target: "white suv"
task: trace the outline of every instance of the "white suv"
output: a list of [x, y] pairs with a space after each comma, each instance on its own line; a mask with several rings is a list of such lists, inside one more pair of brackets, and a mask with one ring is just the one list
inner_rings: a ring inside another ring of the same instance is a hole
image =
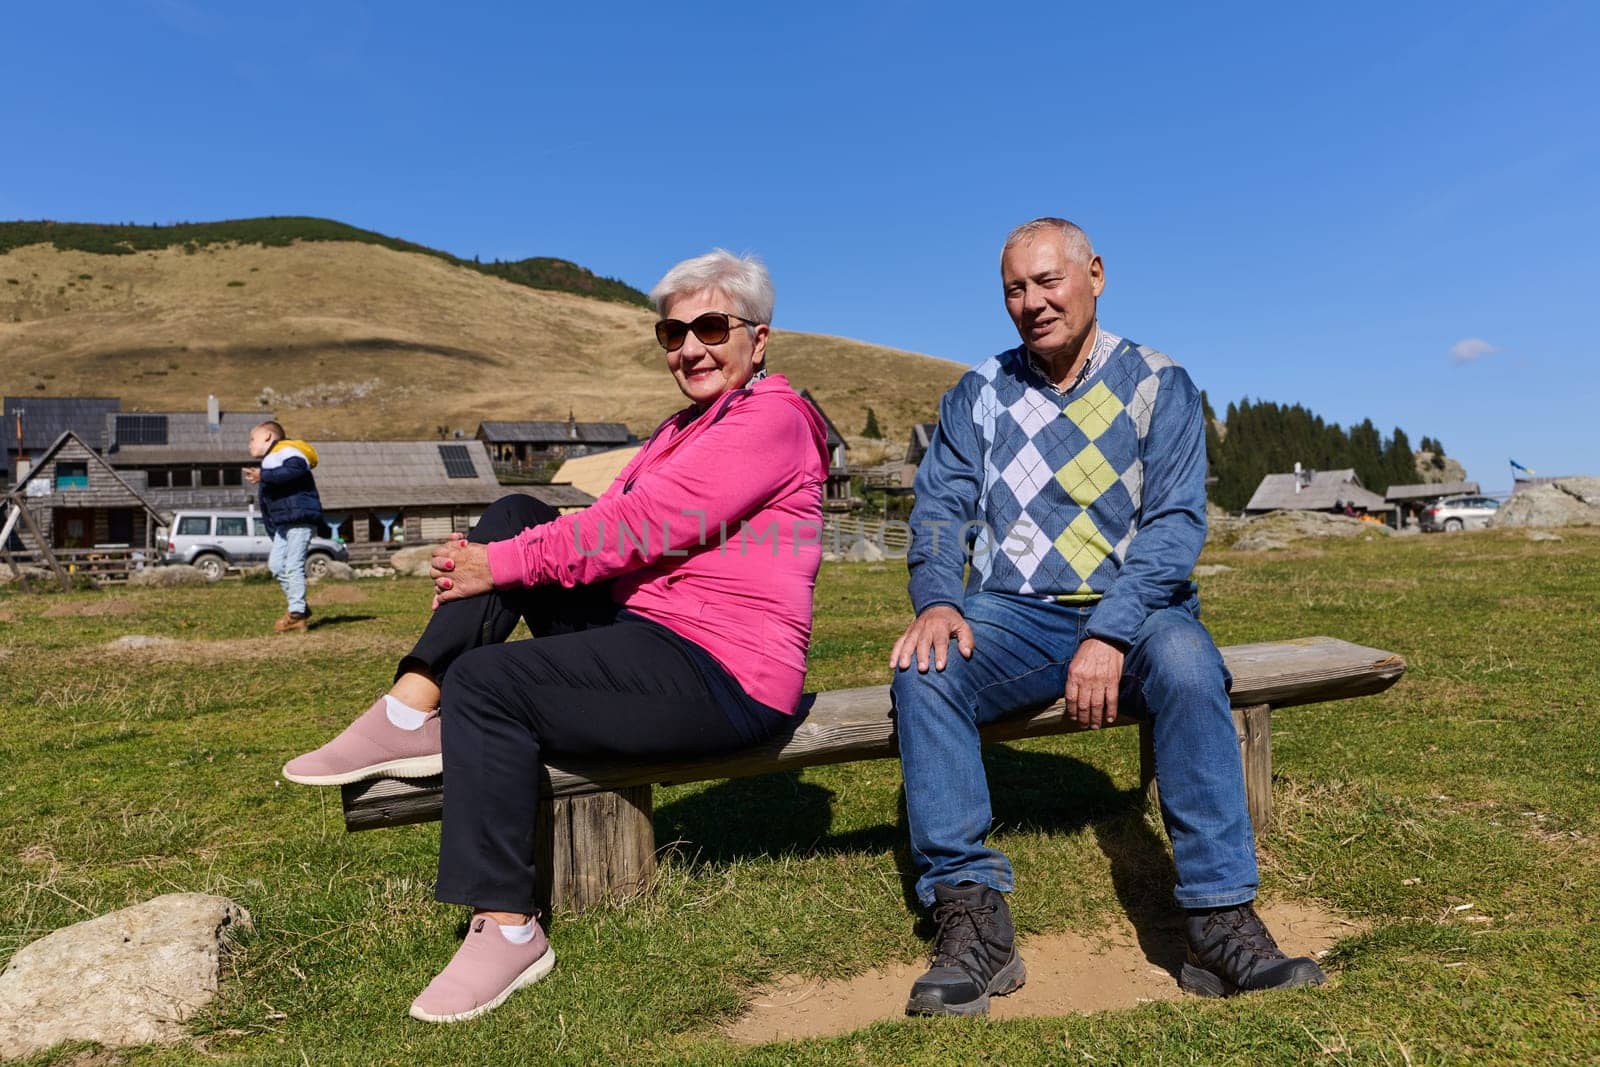
[[[220, 579], [228, 568], [267, 562], [272, 544], [261, 515], [251, 510], [190, 510], [176, 512], [164, 548], [162, 563], [193, 565], [212, 581]], [[347, 561], [349, 552], [342, 543], [315, 536], [310, 543], [306, 563], [307, 577], [316, 577], [326, 573], [330, 560]]]
[[1481, 496], [1457, 496], [1442, 499], [1422, 511], [1420, 519], [1421, 530], [1429, 532], [1437, 531], [1458, 532], [1464, 529], [1485, 527], [1501, 506], [1498, 500]]

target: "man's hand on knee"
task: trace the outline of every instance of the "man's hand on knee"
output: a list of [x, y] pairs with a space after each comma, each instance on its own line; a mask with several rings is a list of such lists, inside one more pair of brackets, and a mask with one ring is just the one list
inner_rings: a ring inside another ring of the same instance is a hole
[[946, 604], [938, 604], [924, 610], [912, 623], [896, 643], [891, 654], [891, 670], [907, 670], [915, 660], [919, 672], [926, 672], [931, 664], [935, 670], [943, 671], [947, 663], [949, 646], [953, 637], [962, 656], [970, 659], [975, 645], [972, 630], [958, 609]]
[[1080, 726], [1095, 729], [1115, 723], [1124, 656], [1116, 646], [1091, 636], [1082, 641], [1069, 666], [1065, 698], [1069, 714]]

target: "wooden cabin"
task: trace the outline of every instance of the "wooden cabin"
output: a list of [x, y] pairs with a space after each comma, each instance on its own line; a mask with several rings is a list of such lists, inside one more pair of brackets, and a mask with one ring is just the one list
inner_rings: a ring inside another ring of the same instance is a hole
[[155, 529], [166, 524], [163, 514], [75, 432], [65, 431], [50, 445], [15, 487], [14, 497], [22, 502], [38, 526], [42, 537], [54, 548], [132, 547], [145, 549], [155, 544]]
[[801, 390], [800, 394], [820, 415], [825, 425], [829, 455], [829, 467], [824, 490], [823, 511], [849, 511], [855, 504], [848, 460], [848, 444], [827, 414], [808, 390]]
[[633, 436], [625, 424], [614, 422], [579, 422], [570, 415], [567, 421], [490, 421], [480, 423], [474, 436], [488, 451], [495, 463], [512, 468], [522, 468], [587, 455], [633, 443]]
[[1244, 510], [1246, 515], [1255, 515], [1280, 510], [1297, 510], [1341, 513], [1347, 506], [1357, 511], [1382, 516], [1391, 515], [1392, 507], [1382, 496], [1365, 488], [1353, 468], [1325, 471], [1297, 470], [1287, 473], [1265, 475]]

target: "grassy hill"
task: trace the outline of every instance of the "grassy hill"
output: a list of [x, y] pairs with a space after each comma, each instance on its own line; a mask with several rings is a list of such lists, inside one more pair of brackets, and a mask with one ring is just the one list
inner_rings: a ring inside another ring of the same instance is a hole
[[298, 242], [337, 241], [373, 244], [400, 251], [423, 254], [534, 288], [570, 292], [649, 307], [647, 295], [618, 280], [601, 277], [575, 263], [551, 257], [536, 257], [507, 262], [497, 260], [488, 264], [468, 261], [442, 251], [331, 220], [307, 217], [287, 216], [213, 222], [149, 226], [41, 221], [0, 222], [0, 254], [29, 245], [47, 242], [59, 251], [81, 251], [104, 255], [126, 255], [177, 247], [190, 254], [214, 245], [252, 244], [267, 247], [288, 247]]
[[[319, 219], [260, 219], [174, 227], [117, 227], [43, 223], [0, 223], [0, 392], [17, 395], [117, 395], [129, 410], [199, 410], [214, 392], [226, 410], [275, 411], [295, 435], [346, 438], [430, 436], [441, 426], [471, 433], [480, 420], [558, 418], [623, 421], [642, 433], [683, 404], [651, 335], [652, 314], [636, 291], [555, 259], [476, 265], [406, 242]], [[938, 397], [965, 369], [951, 362], [833, 337], [778, 330], [770, 348], [772, 366], [814, 394], [846, 435], [861, 430], [869, 403], [891, 443], [905, 440], [913, 422], [934, 418]], [[564, 281], [568, 291], [594, 280], [592, 296], [547, 287], [542, 282]]]

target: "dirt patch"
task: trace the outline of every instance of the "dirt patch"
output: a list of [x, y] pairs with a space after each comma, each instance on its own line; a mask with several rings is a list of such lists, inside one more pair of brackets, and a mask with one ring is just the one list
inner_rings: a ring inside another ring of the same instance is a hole
[[[1184, 957], [1181, 920], [1175, 915], [1169, 924], [1138, 934], [1125, 918], [1093, 937], [1069, 932], [1026, 938], [1020, 947], [1028, 972], [1027, 984], [1013, 994], [992, 1000], [990, 1014], [995, 1019], [1055, 1016], [1130, 1008], [1146, 1002], [1183, 998], [1175, 977]], [[792, 975], [754, 993], [746, 1014], [723, 1029], [726, 1036], [745, 1044], [844, 1034], [879, 1021], [903, 1018], [907, 993], [926, 963], [906, 961], [837, 982]], [[1258, 910], [1285, 953], [1320, 957], [1338, 940], [1362, 931], [1363, 925], [1307, 903], [1262, 904]]]
[[368, 593], [351, 585], [329, 585], [320, 588], [314, 593], [308, 596], [308, 603], [313, 606], [364, 603], [370, 598]]
[[52, 619], [71, 617], [101, 617], [126, 615], [138, 611], [140, 604], [131, 598], [119, 597], [110, 597], [81, 603], [59, 603], [51, 605], [42, 612], [42, 617]]

